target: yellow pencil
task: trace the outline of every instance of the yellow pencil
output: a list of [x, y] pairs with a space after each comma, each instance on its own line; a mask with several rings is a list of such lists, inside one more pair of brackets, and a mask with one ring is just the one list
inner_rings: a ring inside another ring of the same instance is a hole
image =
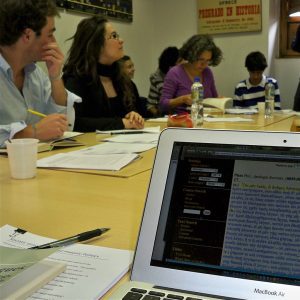
[[41, 117], [46, 117], [46, 115], [42, 113], [35, 111], [31, 109], [27, 109], [28, 112], [38, 116]]

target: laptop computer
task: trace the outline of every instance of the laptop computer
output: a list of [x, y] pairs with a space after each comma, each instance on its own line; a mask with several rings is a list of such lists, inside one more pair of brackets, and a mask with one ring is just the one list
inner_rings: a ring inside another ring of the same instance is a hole
[[161, 133], [151, 177], [130, 280], [119, 288], [109, 299], [128, 300], [143, 299], [148, 300], [165, 299], [278, 299], [283, 300], [300, 299], [300, 134], [288, 132], [271, 132], [168, 128]]

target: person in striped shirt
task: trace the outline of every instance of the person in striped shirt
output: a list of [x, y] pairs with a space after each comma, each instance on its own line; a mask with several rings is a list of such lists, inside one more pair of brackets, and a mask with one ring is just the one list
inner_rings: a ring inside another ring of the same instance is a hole
[[271, 77], [264, 75], [264, 71], [267, 67], [267, 62], [265, 57], [260, 51], [256, 51], [248, 54], [245, 61], [245, 66], [249, 73], [249, 78], [244, 80], [240, 81], [235, 88], [233, 103], [233, 107], [248, 108], [257, 108], [257, 102], [265, 102], [265, 86], [266, 82], [271, 81], [275, 87], [275, 109], [280, 109], [280, 93], [278, 84], [277, 80]]
[[150, 79], [150, 86], [149, 93], [147, 101], [147, 109], [154, 117], [158, 117], [162, 114], [159, 109], [159, 103], [163, 85], [164, 78], [169, 69], [177, 63], [179, 59], [179, 51], [177, 47], [170, 46], [164, 49], [159, 58], [159, 64], [158, 68], [155, 72], [151, 74]]

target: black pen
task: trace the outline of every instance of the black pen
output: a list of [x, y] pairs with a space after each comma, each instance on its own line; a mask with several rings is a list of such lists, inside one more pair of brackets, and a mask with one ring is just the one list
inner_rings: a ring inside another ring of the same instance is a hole
[[148, 133], [145, 131], [134, 130], [130, 131], [118, 132], [111, 132], [111, 135], [126, 134], [133, 134]]
[[45, 244], [29, 248], [30, 249], [44, 249], [57, 247], [66, 246], [75, 243], [88, 240], [101, 235], [111, 229], [109, 228], [99, 228], [101, 229], [97, 229], [90, 231], [84, 232], [77, 235], [60, 240], [59, 240]]

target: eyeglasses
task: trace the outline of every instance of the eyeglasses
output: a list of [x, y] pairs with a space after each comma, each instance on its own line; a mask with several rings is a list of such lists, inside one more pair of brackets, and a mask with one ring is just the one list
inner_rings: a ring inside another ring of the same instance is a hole
[[203, 58], [198, 58], [200, 59], [196, 60], [202, 64], [206, 64], [210, 65], [212, 62], [212, 60], [208, 60]]
[[112, 32], [107, 39], [110, 40], [108, 39], [119, 40], [120, 39], [120, 35], [116, 32]]

